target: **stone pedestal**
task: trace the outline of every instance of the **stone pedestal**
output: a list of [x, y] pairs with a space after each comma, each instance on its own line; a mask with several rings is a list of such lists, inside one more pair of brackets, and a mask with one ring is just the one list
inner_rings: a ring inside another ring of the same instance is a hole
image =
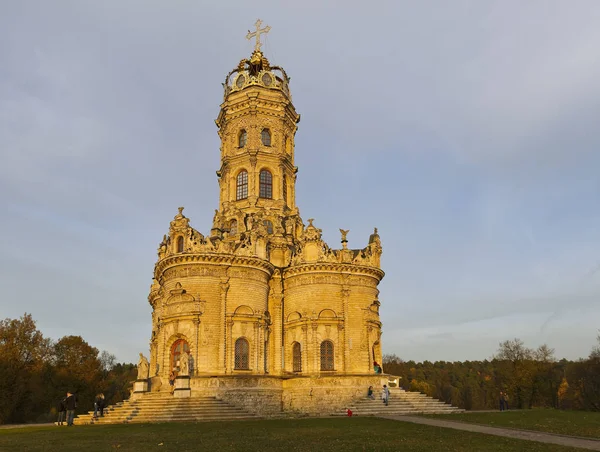
[[181, 398], [191, 397], [190, 380], [190, 376], [177, 376], [175, 382], [174, 397]]
[[136, 380], [134, 383], [134, 393], [140, 393], [147, 392], [148, 390], [148, 382], [145, 378], [141, 380]]

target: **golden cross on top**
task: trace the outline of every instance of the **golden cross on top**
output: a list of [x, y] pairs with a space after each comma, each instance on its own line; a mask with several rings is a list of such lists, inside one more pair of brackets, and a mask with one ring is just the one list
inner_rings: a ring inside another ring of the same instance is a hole
[[262, 23], [262, 20], [258, 19], [255, 24], [256, 30], [257, 31], [251, 32], [248, 29], [248, 34], [246, 35], [246, 39], [250, 40], [254, 37], [256, 37], [256, 42], [254, 50], [259, 52], [262, 45], [260, 41], [260, 36], [261, 34], [265, 34], [269, 32], [271, 28], [270, 26], [267, 26], [261, 29], [260, 27]]

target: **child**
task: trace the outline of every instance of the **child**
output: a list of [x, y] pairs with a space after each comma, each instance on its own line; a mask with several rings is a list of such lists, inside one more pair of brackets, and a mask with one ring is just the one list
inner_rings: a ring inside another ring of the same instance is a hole
[[370, 385], [368, 389], [367, 397], [374, 400], [375, 398], [372, 385], [371, 387]]

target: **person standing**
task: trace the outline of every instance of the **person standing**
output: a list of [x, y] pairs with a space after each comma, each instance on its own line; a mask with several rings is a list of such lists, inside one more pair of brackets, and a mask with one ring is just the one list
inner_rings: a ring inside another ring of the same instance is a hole
[[383, 385], [382, 396], [383, 403], [388, 407], [390, 394], [388, 386], [387, 385]]
[[62, 397], [59, 401], [58, 406], [58, 416], [57, 425], [62, 426], [66, 419], [66, 397]]
[[499, 397], [499, 405], [500, 411], [505, 411], [506, 401], [504, 392], [501, 391]]
[[72, 393], [68, 392], [67, 393], [67, 397], [65, 401], [66, 408], [67, 422], [67, 426], [72, 426], [73, 424], [74, 417], [76, 405], [76, 401], [75, 397]]
[[105, 397], [103, 393], [100, 393], [99, 396], [99, 402], [98, 406], [100, 413], [100, 417], [103, 417], [103, 413], [105, 405]]

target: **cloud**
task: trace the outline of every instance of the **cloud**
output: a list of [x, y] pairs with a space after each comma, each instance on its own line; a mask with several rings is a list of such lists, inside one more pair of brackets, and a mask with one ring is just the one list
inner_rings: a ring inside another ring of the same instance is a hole
[[[264, 47], [269, 59], [289, 71], [295, 106], [303, 118], [296, 139], [297, 201], [305, 218], [314, 217], [331, 246], [338, 246], [338, 228], [350, 229], [351, 247], [363, 247], [374, 225], [379, 227], [384, 247], [383, 265], [387, 275], [380, 286], [385, 334], [384, 349], [421, 359], [444, 353], [457, 359], [491, 356], [499, 341], [520, 335], [534, 343], [552, 338], [555, 349], [571, 358], [588, 355], [587, 328], [594, 339], [596, 328], [590, 324], [598, 294], [598, 257], [600, 253], [600, 218], [596, 206], [600, 192], [597, 118], [600, 114], [600, 65], [594, 45], [599, 39], [600, 6], [594, 1], [565, 4], [460, 1], [432, 6], [384, 1], [359, 4], [307, 1], [283, 6], [277, 2], [229, 3], [209, 2], [168, 4], [158, 1], [125, 0], [120, 2], [58, 2], [38, 4], [34, 15], [26, 1], [3, 5], [0, 17], [0, 153], [0, 206], [7, 220], [0, 223], [2, 284], [8, 295], [0, 304], [4, 315], [18, 317], [25, 309], [55, 335], [78, 333], [130, 362], [147, 346], [151, 322], [146, 298], [156, 247], [180, 204], [196, 228], [208, 233], [218, 201], [219, 142], [214, 123], [222, 99], [222, 79], [253, 47], [243, 37], [258, 15], [272, 28]], [[102, 332], [89, 330], [90, 316], [107, 326]]]

